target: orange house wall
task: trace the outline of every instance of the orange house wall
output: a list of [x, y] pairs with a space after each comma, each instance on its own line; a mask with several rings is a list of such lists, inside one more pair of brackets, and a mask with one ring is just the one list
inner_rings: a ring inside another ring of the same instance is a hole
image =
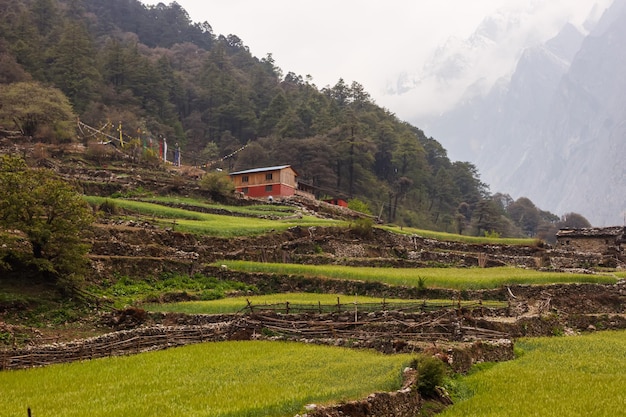
[[[295, 194], [296, 186], [296, 177], [295, 172], [292, 168], [288, 168], [278, 171], [269, 171], [246, 174], [239, 174], [231, 178], [235, 185], [236, 191], [241, 192], [246, 188], [249, 189], [244, 194], [251, 197], [290, 196]], [[272, 185], [272, 190], [267, 192], [265, 188], [268, 185]], [[266, 174], [272, 173], [272, 179], [266, 179]], [[247, 175], [249, 180], [243, 183], [242, 178]]]

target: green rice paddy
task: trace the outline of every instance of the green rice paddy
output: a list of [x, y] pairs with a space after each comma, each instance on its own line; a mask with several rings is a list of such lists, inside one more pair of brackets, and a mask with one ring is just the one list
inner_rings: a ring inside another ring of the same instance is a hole
[[460, 395], [455, 404], [443, 413], [441, 417], [473, 416], [490, 417], [529, 417], [533, 416], [552, 417], [596, 417], [623, 416], [626, 411], [626, 331], [592, 333], [581, 336], [526, 339], [516, 342], [516, 348], [522, 352], [521, 357], [513, 361], [495, 364], [488, 369], [476, 372], [453, 382], [454, 390]]
[[173, 417], [188, 416], [227, 417], [292, 416], [303, 410], [306, 404], [331, 402], [361, 398], [373, 392], [399, 389], [401, 382], [401, 370], [413, 359], [411, 355], [387, 356], [370, 351], [282, 342], [257, 342], [206, 343], [124, 357], [115, 357], [25, 370], [0, 372], [0, 417], [26, 416], [27, 407], [31, 408], [33, 416], [76, 417]]
[[163, 227], [173, 228], [178, 231], [202, 234], [219, 237], [228, 237], [260, 235], [274, 231], [285, 230], [295, 225], [306, 227], [311, 226], [335, 226], [348, 224], [340, 221], [322, 219], [312, 216], [304, 216], [300, 218], [289, 218], [276, 220], [248, 217], [241, 217], [204, 213], [149, 202], [120, 199], [110, 199], [90, 196], [84, 198], [91, 204], [100, 204], [107, 200], [128, 212], [134, 213]]
[[524, 284], [590, 283], [615, 283], [618, 279], [612, 275], [579, 274], [560, 272], [547, 272], [521, 268], [511, 267], [479, 268], [389, 268], [355, 267], [332, 265], [310, 265], [254, 262], [244, 261], [219, 261], [215, 265], [225, 265], [230, 269], [239, 271], [321, 277], [325, 278], [382, 282], [392, 285], [417, 287], [424, 284], [427, 288], [442, 288], [462, 290], [498, 288], [505, 285]]
[[[301, 293], [283, 293], [281, 294], [274, 294], [254, 296], [230, 297], [217, 300], [181, 302], [162, 304], [145, 304], [141, 307], [149, 311], [182, 313], [191, 314], [223, 314], [241, 312], [248, 304], [248, 300], [253, 306], [260, 307], [282, 304], [283, 308], [288, 301], [290, 305], [315, 307], [321, 304], [326, 309], [340, 303], [342, 309], [377, 306], [382, 306], [383, 302], [389, 305], [427, 304], [429, 306], [456, 305], [456, 300], [430, 300], [387, 299], [372, 297], [335, 294]], [[497, 302], [482, 302], [485, 307], [504, 307], [507, 303]], [[466, 304], [471, 302], [463, 302]]]

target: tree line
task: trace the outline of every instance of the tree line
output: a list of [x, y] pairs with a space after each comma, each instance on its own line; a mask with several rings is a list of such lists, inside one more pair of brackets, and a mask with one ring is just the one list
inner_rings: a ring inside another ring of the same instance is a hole
[[59, 142], [76, 140], [75, 121], [77, 117], [90, 126], [122, 125], [140, 141], [162, 137], [181, 145], [185, 163], [201, 165], [247, 147], [213, 168], [236, 170], [272, 165], [291, 164], [299, 174], [299, 180], [317, 190], [318, 197], [357, 198], [367, 203], [372, 213], [397, 224], [473, 235], [532, 236], [549, 239], [557, 228], [567, 224], [567, 219], [542, 211], [525, 198], [514, 201], [506, 195], [491, 193], [472, 163], [451, 161], [441, 144], [416, 127], [398, 119], [392, 112], [377, 105], [361, 84], [338, 79], [337, 84], [318, 87], [310, 77], [281, 71], [270, 54], [262, 58], [254, 57], [238, 35], [216, 35], [208, 22], [193, 23], [185, 10], [176, 3], [147, 6], [135, 0], [0, 0], [0, 128], [20, 130], [23, 134], [42, 141]]

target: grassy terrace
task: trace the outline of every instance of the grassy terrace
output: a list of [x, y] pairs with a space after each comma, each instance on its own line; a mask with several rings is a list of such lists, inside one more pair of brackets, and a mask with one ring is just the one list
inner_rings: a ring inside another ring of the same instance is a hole
[[515, 345], [522, 355], [514, 361], [484, 365], [469, 376], [452, 381], [451, 386], [456, 395], [456, 404], [443, 413], [440, 417], [474, 416], [489, 417], [522, 417], [539, 416], [546, 417], [579, 416], [592, 417], [624, 415], [626, 400], [626, 331], [602, 332], [574, 337], [537, 338], [520, 340]]
[[[85, 199], [92, 204], [101, 204], [106, 201], [113, 202], [117, 207], [144, 217], [164, 227], [172, 227], [179, 231], [202, 234], [220, 237], [228, 237], [260, 235], [272, 231], [280, 231], [296, 225], [305, 227], [312, 226], [337, 226], [346, 225], [346, 222], [322, 219], [312, 216], [304, 216], [298, 219], [290, 218], [282, 220], [274, 220], [203, 213], [149, 202], [120, 199], [111, 199], [90, 196]], [[262, 208], [267, 206], [261, 206], [255, 210], [260, 210], [266, 215], [275, 215], [279, 217], [285, 217], [285, 206], [269, 206], [272, 210]], [[218, 208], [221, 206], [212, 206]]]
[[411, 355], [386, 356], [369, 351], [291, 343], [257, 342], [206, 343], [124, 357], [117, 357], [25, 370], [0, 373], [0, 417], [25, 416], [27, 407], [31, 408], [34, 416], [76, 417], [82, 416], [103, 417], [169, 417], [190, 416], [225, 417], [292, 416], [302, 411], [306, 404], [362, 398], [373, 392], [399, 389], [401, 382], [401, 370], [415, 357]]
[[229, 206], [220, 204], [206, 203], [197, 199], [181, 197], [156, 196], [148, 198], [142, 198], [141, 201], [163, 205], [163, 204], [170, 205], [174, 204], [184, 206], [203, 208], [213, 210], [222, 210], [239, 214], [254, 216], [270, 215], [276, 217], [287, 217], [296, 214], [296, 208], [292, 206], [286, 206], [278, 204], [251, 205], [249, 206]]
[[[248, 300], [254, 306], [264, 306], [289, 303], [293, 305], [299, 305], [315, 307], [320, 304], [325, 307], [335, 306], [338, 302], [342, 304], [342, 309], [347, 309], [365, 305], [382, 305], [383, 301], [388, 305], [427, 303], [430, 306], [446, 306], [457, 305], [455, 300], [437, 300], [433, 299], [425, 300], [386, 299], [371, 297], [334, 294], [300, 293], [284, 293], [267, 295], [240, 297], [233, 297], [216, 300], [202, 301], [181, 302], [162, 304], [143, 304], [142, 308], [151, 311], [184, 313], [191, 314], [218, 314], [235, 313], [243, 310], [248, 304]], [[486, 307], [503, 307], [507, 303], [495, 302], [482, 302]]]
[[393, 268], [354, 267], [331, 265], [307, 265], [251, 262], [247, 261], [219, 261], [214, 266], [224, 265], [233, 270], [252, 272], [323, 277], [324, 278], [383, 282], [391, 285], [408, 286], [417, 286], [424, 285], [428, 288], [442, 288], [463, 290], [474, 289], [488, 289], [500, 287], [504, 285], [521, 284], [589, 283], [616, 283], [617, 277], [610, 275], [600, 275], [547, 272], [511, 267], [481, 268], [415, 268], [409, 269]]
[[506, 238], [479, 236], [470, 236], [441, 232], [420, 229], [410, 228], [387, 225], [377, 226], [382, 229], [401, 234], [416, 235], [426, 238], [448, 241], [453, 241], [471, 244], [499, 244], [510, 245], [533, 246], [537, 245], [538, 241], [536, 239], [526, 238]]
[[[178, 230], [224, 237], [257, 235], [276, 230], [280, 231], [295, 225], [306, 226], [347, 226], [349, 222], [316, 218], [312, 216], [305, 216], [301, 218], [293, 218], [297, 211], [294, 207], [275, 204], [244, 206], [229, 206], [218, 204], [209, 204], [198, 199], [191, 198], [158, 196], [144, 197], [140, 199], [110, 198], [88, 196], [84, 198], [92, 204], [100, 204], [106, 201], [112, 202], [127, 212], [146, 217], [165, 227], [174, 227]], [[482, 236], [470, 236], [389, 225], [375, 226], [394, 233], [410, 235], [418, 235], [426, 238], [475, 244], [500, 244], [534, 246], [539, 242], [535, 239], [486, 237]], [[193, 207], [224, 211], [249, 217], [202, 213], [198, 211], [193, 211]], [[254, 215], [272, 217], [281, 220], [253, 219]], [[178, 204], [180, 208], [170, 207]]]

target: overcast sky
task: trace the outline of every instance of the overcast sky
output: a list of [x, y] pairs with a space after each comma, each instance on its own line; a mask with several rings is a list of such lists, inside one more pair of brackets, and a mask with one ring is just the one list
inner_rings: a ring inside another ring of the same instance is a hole
[[[496, 21], [506, 20], [513, 34], [501, 37], [497, 58], [493, 55], [476, 56], [477, 66], [471, 76], [476, 77], [476, 71], [492, 72], [492, 78], [511, 70], [522, 43], [534, 42], [554, 36], [567, 20], [580, 25], [596, 3], [603, 10], [612, 0], [354, 0], [177, 0], [195, 22], [209, 22], [215, 35], [236, 34], [257, 58], [262, 58], [271, 53], [276, 63], [283, 71], [311, 77], [318, 88], [334, 85], [341, 77], [349, 85], [353, 80], [361, 83], [377, 103], [395, 113], [403, 120], [412, 121], [428, 108], [439, 111], [461, 94], [466, 81], [443, 85], [448, 91], [442, 92], [441, 80], [437, 87], [430, 86], [426, 67], [436, 49], [445, 44], [452, 45], [470, 37], [486, 16], [499, 16]], [[158, 4], [153, 0], [141, 0], [146, 4]], [[398, 88], [403, 82], [407, 89]]]

